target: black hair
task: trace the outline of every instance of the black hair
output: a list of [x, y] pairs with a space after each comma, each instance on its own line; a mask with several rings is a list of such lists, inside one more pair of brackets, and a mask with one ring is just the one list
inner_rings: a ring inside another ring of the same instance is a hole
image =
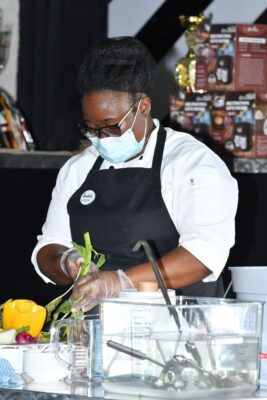
[[87, 53], [78, 73], [77, 86], [78, 92], [83, 95], [104, 90], [109, 90], [123, 92], [127, 92], [133, 96], [139, 92], [149, 94], [153, 86], [156, 75], [156, 71], [157, 67], [156, 62], [149, 50], [137, 39], [133, 37], [126, 36], [122, 37], [108, 38], [95, 43], [91, 47]]

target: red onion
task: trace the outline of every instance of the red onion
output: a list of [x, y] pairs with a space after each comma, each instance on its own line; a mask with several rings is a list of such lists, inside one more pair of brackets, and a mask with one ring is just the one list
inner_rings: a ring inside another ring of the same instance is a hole
[[37, 337], [34, 337], [29, 334], [30, 333], [25, 332], [21, 332], [16, 335], [16, 342], [19, 343], [36, 343], [37, 341]]

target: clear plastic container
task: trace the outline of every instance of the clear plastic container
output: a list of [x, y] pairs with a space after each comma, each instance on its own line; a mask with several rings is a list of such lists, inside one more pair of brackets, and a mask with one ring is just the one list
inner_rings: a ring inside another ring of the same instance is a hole
[[231, 272], [233, 286], [233, 290], [236, 294], [237, 299], [242, 300], [259, 301], [263, 301], [263, 312], [262, 335], [260, 358], [260, 375], [259, 384], [261, 389], [267, 390], [267, 304], [267, 266], [234, 266], [228, 268]]
[[137, 398], [143, 397], [162, 398], [205, 398], [220, 395], [251, 394], [258, 388], [259, 361], [258, 357], [261, 339], [262, 302], [242, 301], [210, 298], [176, 297], [176, 305], [170, 306], [156, 303], [146, 298], [144, 302], [128, 302], [124, 299], [108, 300], [101, 305], [102, 333], [103, 344], [102, 348], [104, 383], [104, 388], [115, 399], [127, 394]]

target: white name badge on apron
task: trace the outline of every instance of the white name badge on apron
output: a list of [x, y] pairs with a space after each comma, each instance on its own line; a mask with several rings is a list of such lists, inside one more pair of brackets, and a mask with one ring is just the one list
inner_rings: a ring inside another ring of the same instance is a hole
[[82, 195], [81, 194], [80, 201], [82, 205], [86, 205], [90, 204], [94, 201], [96, 196], [94, 191], [90, 190], [85, 191]]

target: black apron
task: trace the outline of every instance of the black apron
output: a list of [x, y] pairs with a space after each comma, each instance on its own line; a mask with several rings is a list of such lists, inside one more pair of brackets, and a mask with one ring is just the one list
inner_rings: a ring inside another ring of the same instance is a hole
[[[103, 161], [102, 157], [98, 157], [82, 185], [71, 197], [67, 205], [70, 221], [71, 232], [73, 241], [80, 244], [84, 243], [83, 233], [89, 231], [93, 246], [97, 251], [105, 254], [106, 262], [101, 269], [108, 271], [119, 269], [126, 269], [141, 263], [148, 262], [144, 250], [133, 252], [132, 249], [138, 240], [148, 240], [157, 258], [163, 256], [178, 246], [179, 234], [171, 219], [161, 194], [161, 180], [160, 176], [162, 159], [166, 135], [165, 129], [160, 127], [153, 159], [152, 168], [124, 168], [120, 169], [112, 168], [103, 170], [99, 169]], [[200, 282], [178, 290], [178, 294], [190, 296], [201, 296], [222, 297], [223, 291], [221, 278], [215, 282], [207, 283]]]

